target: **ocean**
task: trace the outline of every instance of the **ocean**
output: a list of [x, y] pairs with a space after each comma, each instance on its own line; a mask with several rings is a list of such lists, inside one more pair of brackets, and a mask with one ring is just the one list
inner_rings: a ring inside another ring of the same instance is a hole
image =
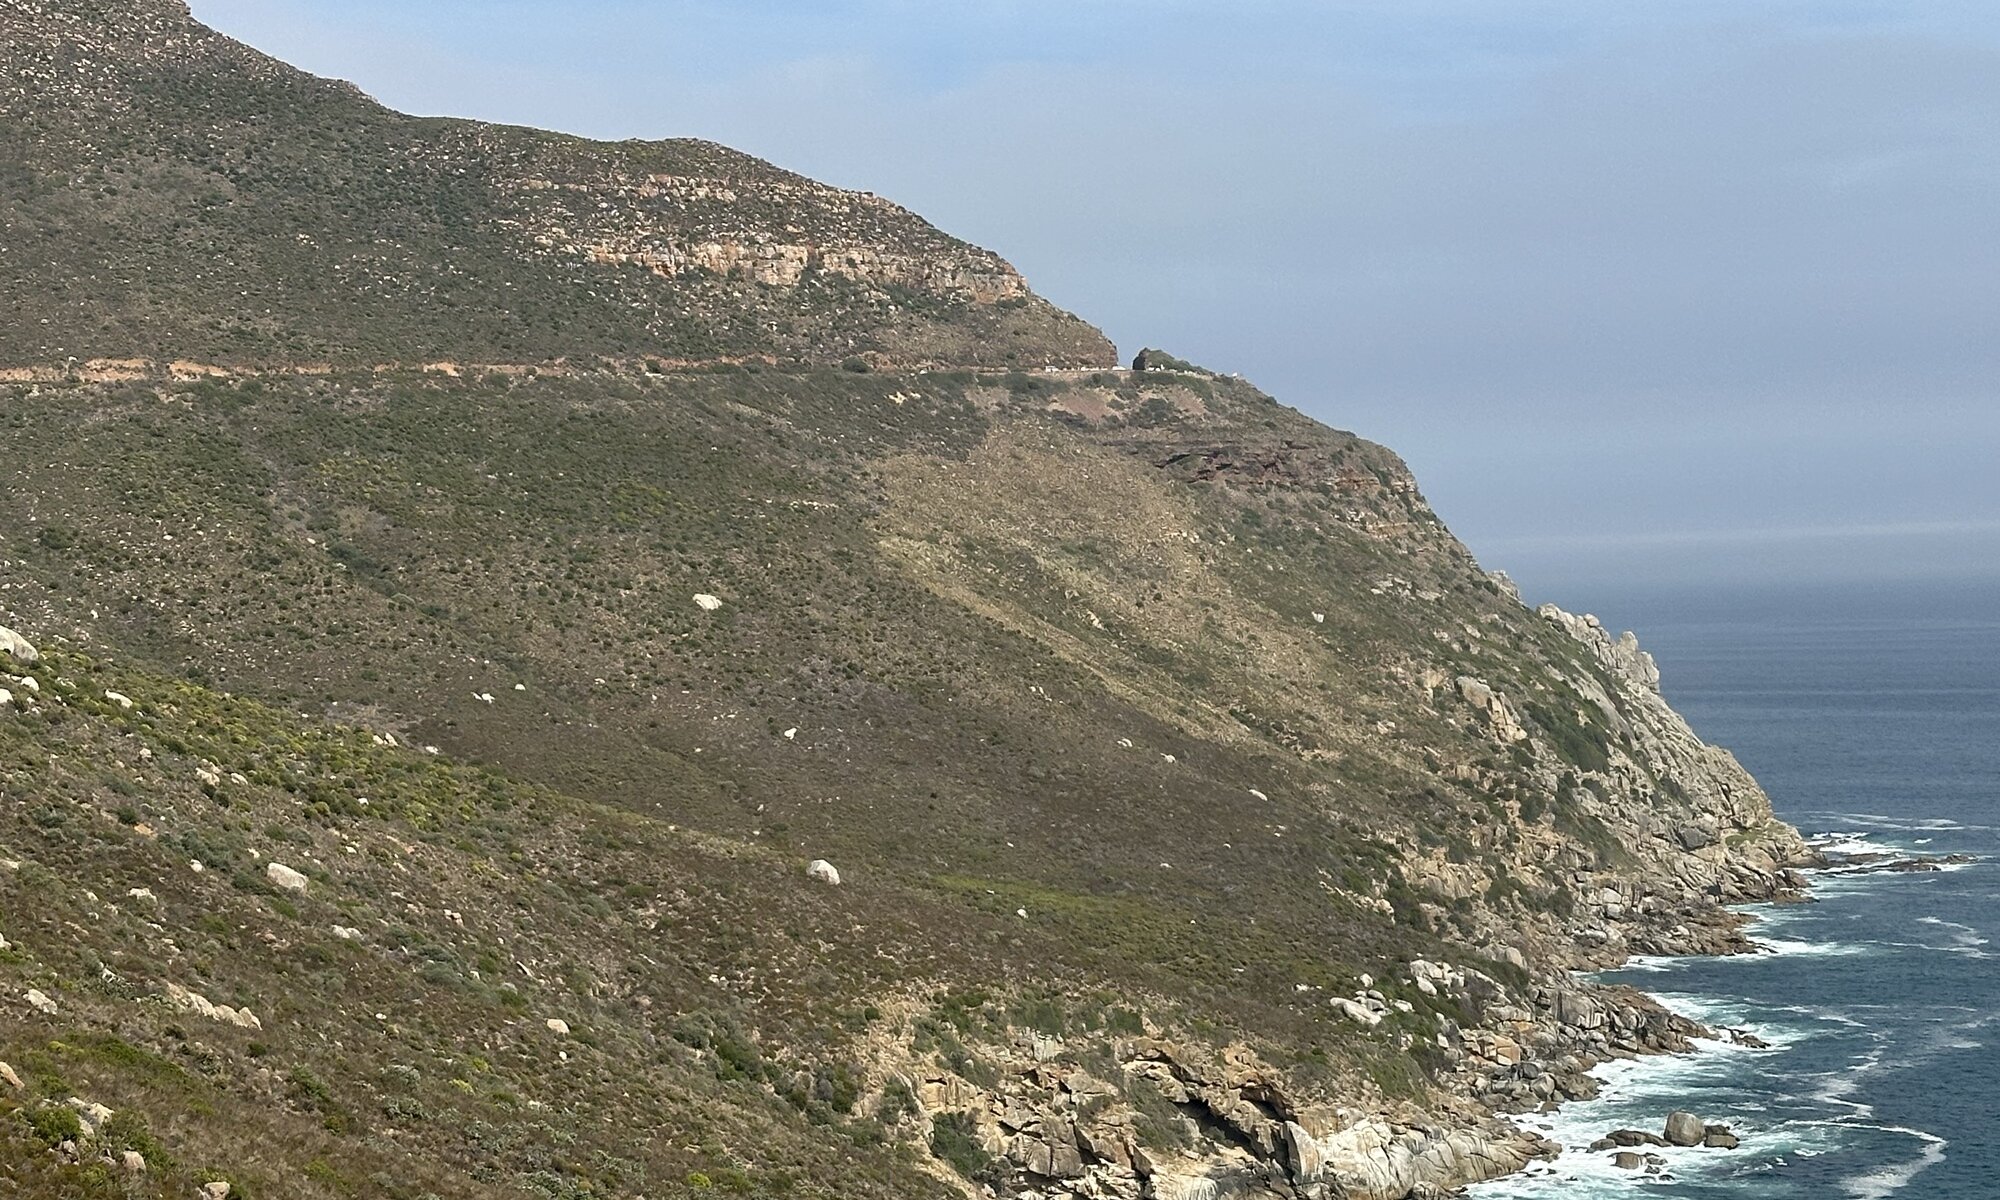
[[[1842, 849], [1980, 855], [1980, 861], [1930, 874], [1816, 875], [1812, 904], [1756, 907], [1753, 934], [1773, 952], [1744, 958], [1643, 960], [1603, 977], [1641, 987], [1688, 1016], [1757, 1033], [1769, 1050], [1706, 1043], [1700, 1053], [1610, 1065], [1602, 1098], [1522, 1121], [1570, 1147], [1555, 1163], [1472, 1190], [1482, 1200], [1646, 1196], [1981, 1200], [2000, 1196], [2000, 886], [2000, 584], [1875, 589], [1823, 587], [1739, 594], [1701, 593], [1593, 597], [1607, 626], [1635, 629], [1660, 662], [1666, 695], [1707, 741], [1731, 748], [1771, 794], [1779, 814], [1808, 833], [1836, 837]], [[1740, 1150], [1664, 1150], [1657, 1174], [1626, 1172], [1586, 1146], [1615, 1127], [1657, 1131], [1675, 1107], [1730, 1126], [1743, 1141]]]

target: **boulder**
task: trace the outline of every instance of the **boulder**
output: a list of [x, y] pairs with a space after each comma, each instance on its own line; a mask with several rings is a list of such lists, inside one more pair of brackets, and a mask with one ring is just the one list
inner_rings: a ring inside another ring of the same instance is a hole
[[207, 1019], [247, 1029], [262, 1029], [261, 1020], [247, 1007], [239, 1009], [215, 1004], [205, 997], [173, 983], [167, 983], [165, 997], [168, 1003], [178, 1009], [194, 1013]]
[[26, 639], [12, 629], [0, 626], [0, 652], [8, 655], [24, 665], [34, 665], [41, 659], [38, 650]]
[[1576, 991], [1563, 991], [1556, 994], [1554, 1007], [1557, 1020], [1561, 1025], [1575, 1028], [1590, 1029], [1602, 1027], [1606, 1021], [1604, 1010], [1598, 1002], [1587, 994]]
[[1738, 1149], [1741, 1142], [1726, 1125], [1707, 1125], [1702, 1145], [1707, 1148]]
[[1016, 1136], [1008, 1147], [1007, 1157], [1033, 1175], [1051, 1179], [1074, 1179], [1084, 1175], [1083, 1161], [1075, 1142], [1073, 1129], [1065, 1122], [1036, 1120], [1041, 1132]]
[[25, 1091], [25, 1085], [13, 1068], [6, 1062], [0, 1060], [0, 1081], [3, 1081], [15, 1091]]
[[812, 881], [836, 886], [841, 883], [840, 872], [829, 862], [822, 859], [815, 859], [806, 868], [807, 877]]
[[71, 1097], [67, 1102], [69, 1107], [76, 1112], [86, 1138], [95, 1138], [114, 1115], [113, 1110], [101, 1104], [88, 1102], [76, 1097]]
[[1610, 1145], [1618, 1147], [1655, 1146], [1663, 1146], [1667, 1144], [1660, 1136], [1638, 1130], [1620, 1129], [1609, 1133], [1604, 1140]]
[[1301, 1194], [1354, 1197], [1432, 1196], [1519, 1170], [1531, 1158], [1531, 1141], [1467, 1129], [1431, 1132], [1367, 1118], [1357, 1124], [1315, 1137], [1294, 1121], [1283, 1125], [1281, 1151]]
[[130, 1149], [123, 1151], [121, 1158], [123, 1169], [129, 1174], [144, 1174], [147, 1169], [146, 1161], [140, 1152]]
[[204, 1200], [227, 1200], [231, 1193], [231, 1185], [223, 1180], [204, 1184], [200, 1190]]
[[948, 1110], [969, 1108], [980, 1102], [982, 1095], [975, 1086], [954, 1075], [945, 1075], [923, 1081], [916, 1089], [919, 1102], [925, 1112], [932, 1113]]
[[711, 594], [696, 594], [693, 598], [694, 602], [704, 611], [715, 611], [723, 607], [723, 601]]
[[29, 989], [25, 995], [25, 999], [29, 1006], [46, 1015], [55, 1015], [58, 1010], [56, 1003], [44, 993], [37, 989]]
[[1666, 1118], [1664, 1136], [1668, 1143], [1675, 1146], [1690, 1147], [1701, 1145], [1707, 1136], [1707, 1128], [1700, 1118], [1686, 1111], [1675, 1111]]
[[1715, 844], [1718, 838], [1714, 831], [1698, 825], [1684, 824], [1675, 828], [1675, 838], [1684, 850], [1693, 852]]
[[1470, 676], [1459, 676], [1456, 681], [1456, 688], [1459, 694], [1469, 705], [1485, 714], [1495, 737], [1506, 744], [1526, 740], [1528, 735], [1506, 701], [1485, 682]]
[[561, 1018], [550, 1018], [545, 1021], [546, 1028], [552, 1033], [562, 1036], [567, 1036], [571, 1033], [570, 1026]]
[[1637, 1153], [1629, 1151], [1621, 1151], [1613, 1156], [1613, 1165], [1620, 1169], [1637, 1171], [1642, 1168], [1645, 1160]]
[[268, 864], [266, 872], [268, 880], [278, 888], [303, 895], [308, 890], [309, 880], [305, 875], [281, 863], [275, 862]]

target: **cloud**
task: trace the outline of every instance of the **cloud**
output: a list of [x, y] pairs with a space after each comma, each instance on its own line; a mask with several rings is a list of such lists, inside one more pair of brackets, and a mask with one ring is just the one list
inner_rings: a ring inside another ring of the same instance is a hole
[[1529, 551], [1630, 549], [1634, 550], [1691, 547], [1752, 546], [1815, 541], [1863, 541], [1873, 539], [1963, 538], [2000, 533], [2000, 520], [1914, 522], [1774, 528], [1689, 529], [1646, 532], [1620, 532], [1496, 539], [1492, 544], [1497, 548]]

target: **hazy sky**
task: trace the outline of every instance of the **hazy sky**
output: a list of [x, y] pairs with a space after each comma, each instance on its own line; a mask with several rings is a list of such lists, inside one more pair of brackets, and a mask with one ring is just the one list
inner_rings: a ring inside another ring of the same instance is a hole
[[524, 123], [604, 137], [706, 136], [838, 184], [878, 191], [1011, 258], [1041, 291], [1106, 328], [1128, 354], [1148, 343], [1251, 378], [1287, 402], [1404, 453], [1439, 511], [1489, 565], [1511, 569], [1534, 595], [1582, 604], [1598, 589], [1706, 581], [2000, 576], [2000, 4], [1947, 0], [1226, 0], [710, 0], [194, 0], [204, 21], [315, 72], [349, 78], [396, 108]]

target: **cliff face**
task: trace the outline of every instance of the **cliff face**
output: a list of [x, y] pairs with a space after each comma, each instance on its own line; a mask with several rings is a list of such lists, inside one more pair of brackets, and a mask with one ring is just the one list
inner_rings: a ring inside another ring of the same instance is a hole
[[1651, 658], [1586, 618], [1529, 609], [1451, 536], [1395, 454], [1163, 354], [1142, 371], [988, 371], [979, 364], [1099, 361], [1101, 338], [1033, 297], [1009, 267], [875, 198], [836, 192], [701, 142], [617, 146], [393, 113], [229, 43], [170, 6], [5, 1], [6, 231], [34, 249], [8, 277], [12, 371], [0, 377], [0, 641], [0, 990], [0, 1145], [29, 1194], [107, 1195], [129, 1149], [150, 1163], [115, 1191], [183, 1196], [210, 1182], [290, 1196], [1006, 1195], [1160, 1200], [1405, 1197], [1512, 1170], [1544, 1148], [1505, 1117], [1590, 1090], [1604, 1058], [1685, 1047], [1690, 1024], [1570, 974], [1629, 955], [1740, 949], [1729, 902], [1785, 895], [1806, 852], [1743, 770], [1665, 705]]

